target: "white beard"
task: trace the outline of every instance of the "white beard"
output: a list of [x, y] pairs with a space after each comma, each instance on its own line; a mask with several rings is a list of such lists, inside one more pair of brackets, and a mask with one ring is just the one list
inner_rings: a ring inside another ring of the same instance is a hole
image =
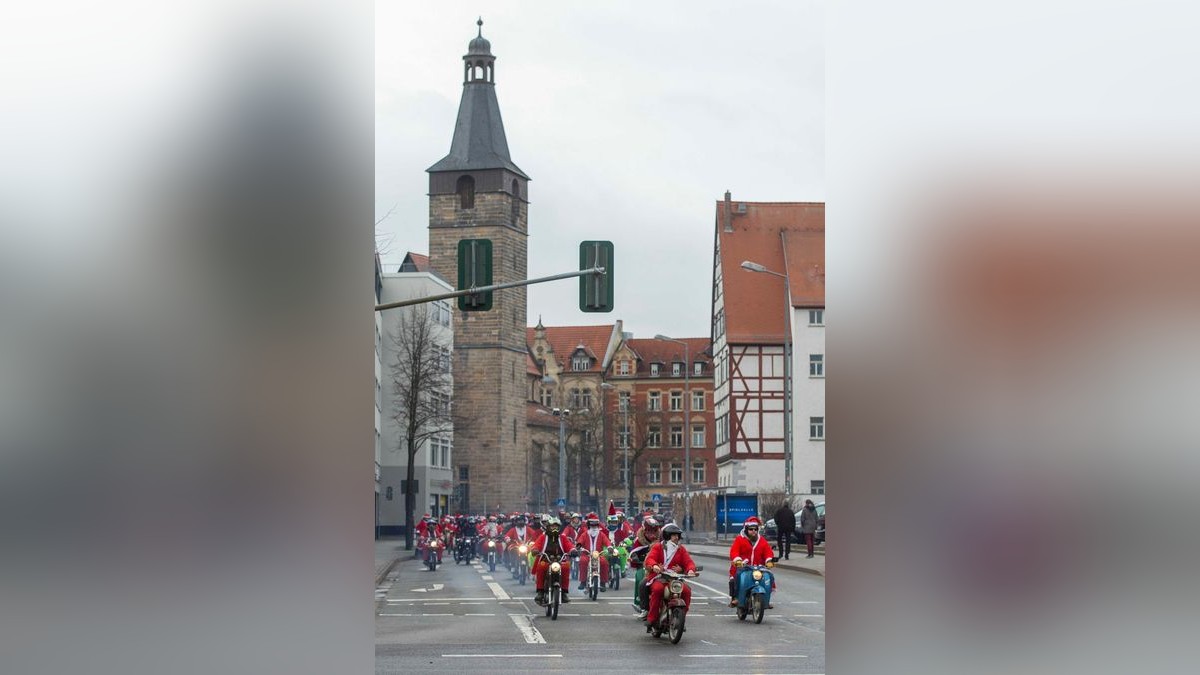
[[599, 530], [598, 526], [597, 528], [588, 528], [589, 535], [594, 538], [598, 536]]

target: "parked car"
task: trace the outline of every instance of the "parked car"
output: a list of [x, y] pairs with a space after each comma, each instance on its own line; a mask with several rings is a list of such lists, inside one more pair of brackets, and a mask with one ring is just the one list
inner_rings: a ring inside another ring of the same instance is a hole
[[775, 518], [771, 518], [764, 523], [763, 530], [763, 535], [771, 541], [775, 540], [777, 536], [777, 530]]
[[825, 514], [825, 502], [823, 501], [815, 505], [818, 517], [818, 522], [817, 529], [814, 535], [814, 543], [819, 544], [824, 544], [826, 537]]

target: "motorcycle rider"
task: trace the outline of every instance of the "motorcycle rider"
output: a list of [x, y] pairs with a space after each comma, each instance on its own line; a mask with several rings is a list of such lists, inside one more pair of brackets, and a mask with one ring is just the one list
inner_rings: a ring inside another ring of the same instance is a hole
[[616, 511], [617, 524], [613, 539], [614, 543], [619, 543], [634, 535], [633, 527], [629, 523], [624, 512]]
[[[579, 590], [584, 590], [588, 582], [587, 575], [588, 560], [592, 551], [599, 551], [611, 544], [607, 530], [601, 527], [599, 518], [596, 513], [592, 512], [587, 515], [586, 523], [587, 527], [575, 540], [577, 544], [585, 549], [579, 560], [580, 580]], [[600, 591], [607, 592], [608, 570], [606, 564], [600, 564]]]
[[[667, 580], [658, 578], [663, 569], [670, 569], [675, 572], [692, 576], [696, 575], [696, 566], [682, 543], [682, 529], [673, 522], [662, 528], [663, 540], [652, 545], [645, 561], [648, 577], [646, 585], [650, 587], [649, 600], [649, 612], [646, 618], [648, 632], [656, 622], [663, 602], [663, 595]], [[682, 593], [686, 608], [690, 610], [691, 588], [685, 584]]]
[[[654, 516], [645, 516], [642, 524], [634, 538], [634, 545], [630, 552], [630, 558], [645, 557], [652, 545], [661, 539], [660, 524]], [[645, 582], [646, 569], [644, 563], [635, 565], [638, 570], [637, 581], [634, 585], [634, 603], [639, 611], [639, 618], [645, 618], [648, 614], [648, 587]]]
[[774, 557], [774, 553], [767, 538], [759, 535], [761, 523], [757, 517], [751, 516], [745, 522], [742, 530], [732, 543], [729, 554], [731, 561], [729, 576], [730, 607], [737, 607], [737, 570], [739, 561], [753, 565], [760, 565], [765, 564], [767, 560]]
[[[550, 563], [559, 561], [564, 554], [571, 552], [574, 548], [573, 542], [562, 533], [561, 521], [555, 516], [546, 520], [545, 532], [534, 541], [531, 550], [538, 553], [545, 553], [547, 557], [536, 556], [533, 570], [537, 589], [535, 601], [538, 605], [545, 605], [547, 601], [546, 577]], [[560, 579], [562, 580], [560, 595], [561, 603], [569, 603], [568, 593], [570, 576], [570, 562], [563, 559]]]
[[518, 546], [523, 543], [527, 544], [531, 542], [533, 538], [533, 531], [526, 527], [526, 519], [524, 515], [517, 515], [514, 519], [514, 524], [505, 535], [506, 552], [514, 568], [517, 562]]
[[570, 517], [570, 523], [564, 527], [563, 532], [566, 535], [574, 542], [582, 531], [582, 516], [578, 513], [572, 513]]

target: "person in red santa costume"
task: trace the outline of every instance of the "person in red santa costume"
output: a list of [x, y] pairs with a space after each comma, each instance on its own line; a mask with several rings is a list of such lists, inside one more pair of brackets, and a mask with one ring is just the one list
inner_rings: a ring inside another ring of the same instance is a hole
[[[595, 512], [587, 513], [586, 522], [586, 528], [578, 534], [575, 540], [576, 544], [583, 547], [584, 551], [580, 557], [578, 566], [579, 570], [579, 590], [584, 590], [587, 583], [587, 571], [590, 552], [599, 550], [612, 544], [607, 529], [601, 527], [599, 516]], [[600, 589], [603, 593], [607, 591], [608, 564], [600, 564], [600, 570], [601, 582]]]
[[[732, 543], [729, 554], [731, 561], [729, 576], [730, 607], [737, 607], [736, 584], [737, 563], [741, 561], [751, 565], [762, 565], [775, 556], [767, 538], [759, 535], [761, 523], [757, 517], [752, 516], [745, 521], [742, 530]], [[774, 581], [772, 587], [774, 589]]]
[[[657, 578], [663, 569], [670, 569], [674, 572], [694, 577], [697, 567], [682, 543], [682, 529], [673, 522], [663, 527], [662, 532], [663, 540], [652, 545], [645, 561], [648, 578], [646, 582], [650, 589], [649, 612], [646, 618], [647, 632], [656, 623], [663, 600], [664, 589], [668, 580]], [[690, 586], [685, 584], [682, 592], [686, 608], [690, 610], [691, 591]]]
[[533, 542], [532, 549], [537, 555], [534, 565], [534, 573], [536, 588], [535, 602], [540, 605], [546, 604], [547, 598], [546, 574], [550, 564], [561, 560], [562, 570], [561, 603], [569, 603], [568, 592], [570, 584], [570, 561], [562, 557], [574, 550], [574, 544], [562, 531], [560, 518], [552, 517], [545, 522], [545, 531]]
[[510, 564], [515, 569], [518, 545], [532, 543], [535, 534], [532, 528], [526, 527], [526, 519], [524, 515], [519, 515], [513, 520], [514, 524], [505, 534], [505, 541]]

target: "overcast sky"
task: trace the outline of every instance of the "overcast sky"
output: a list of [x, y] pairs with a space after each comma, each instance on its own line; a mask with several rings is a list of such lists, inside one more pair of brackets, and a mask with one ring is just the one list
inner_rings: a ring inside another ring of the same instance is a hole
[[615, 309], [610, 315], [579, 312], [575, 279], [529, 286], [529, 322], [542, 316], [547, 325], [601, 324], [619, 319], [639, 338], [663, 333], [677, 337], [709, 335], [715, 205], [728, 188], [736, 201], [825, 201], [823, 6], [818, 2], [563, 3], [530, 2], [378, 3], [376, 26], [376, 220], [395, 210], [377, 229], [385, 248], [385, 270], [393, 271], [407, 251], [428, 253], [428, 167], [448, 153], [462, 89], [462, 61], [480, 14], [496, 60], [496, 87], [512, 160], [529, 175], [529, 278], [577, 269], [579, 241], [607, 238], [615, 243]]

